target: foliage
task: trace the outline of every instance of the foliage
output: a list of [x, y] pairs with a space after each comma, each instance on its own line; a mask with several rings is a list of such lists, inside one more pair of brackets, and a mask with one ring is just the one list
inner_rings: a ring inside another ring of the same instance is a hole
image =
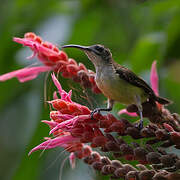
[[[115, 0], [98, 1], [94, 0], [63, 0], [59, 1], [55, 0], [36, 1], [18, 0], [2, 2], [0, 8], [1, 12], [0, 33], [1, 44], [0, 53], [0, 73], [2, 74], [24, 66], [24, 60], [27, 53], [18, 45], [11, 41], [13, 36], [23, 36], [24, 32], [32, 31], [51, 41], [59, 45], [71, 43], [78, 44], [87, 45], [99, 43], [103, 44], [112, 50], [114, 59], [118, 62], [129, 67], [147, 80], [149, 76], [149, 70], [153, 60], [157, 59], [160, 76], [160, 94], [165, 97], [172, 99], [175, 103], [168, 108], [173, 112], [179, 112], [180, 98], [179, 92], [180, 88], [179, 84], [180, 80], [179, 62], [180, 54], [178, 47], [180, 39], [180, 0], [151, 0], [143, 2], [140, 0], [125, 0], [121, 1]], [[40, 124], [40, 120], [48, 118], [48, 108], [44, 108], [43, 87], [44, 81], [44, 77], [42, 76], [37, 79], [20, 85], [15, 78], [0, 85], [0, 104], [1, 122], [0, 131], [1, 135], [0, 142], [1, 146], [0, 153], [0, 175], [1, 179], [12, 179], [16, 180], [27, 179], [58, 179], [60, 164], [65, 155], [63, 153], [59, 155], [60, 150], [53, 152], [45, 152], [41, 158], [37, 152], [29, 157], [27, 155], [31, 148], [38, 144], [41, 138], [47, 135], [47, 129]], [[87, 172], [87, 177], [80, 175], [76, 179], [92, 179], [92, 176], [81, 163], [75, 171], [70, 170], [68, 164], [64, 166], [63, 179], [67, 179], [76, 178], [80, 172]], [[89, 69], [93, 69], [92, 65], [84, 54], [74, 50], [68, 50], [67, 53], [80, 62], [83, 62]], [[60, 78], [62, 86], [68, 90], [72, 88], [68, 84], [75, 86], [79, 97], [80, 87], [63, 78]], [[47, 94], [50, 95], [50, 90], [52, 83], [50, 79], [47, 80]], [[101, 95], [98, 95], [98, 103], [102, 105], [103, 101]], [[119, 111], [121, 105], [115, 106]], [[82, 104], [85, 100], [79, 99]], [[99, 179], [103, 179], [99, 175]]]

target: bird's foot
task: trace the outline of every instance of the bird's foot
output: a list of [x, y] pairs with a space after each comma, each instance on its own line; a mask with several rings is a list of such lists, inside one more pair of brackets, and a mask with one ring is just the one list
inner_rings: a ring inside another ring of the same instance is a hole
[[91, 115], [91, 119], [94, 119], [94, 114], [96, 113], [100, 113], [101, 109], [102, 108], [97, 108], [93, 110], [90, 115]]
[[91, 119], [94, 119], [94, 117], [93, 117], [95, 113], [100, 113], [102, 111], [111, 111], [112, 110], [111, 106], [110, 108], [98, 108], [94, 109], [91, 113]]
[[137, 126], [137, 127], [139, 130], [143, 129], [144, 125], [143, 127], [143, 121], [140, 120], [140, 121]]
[[136, 125], [136, 128], [138, 128], [138, 130], [142, 130], [143, 128], [143, 120], [139, 120], [141, 121]]

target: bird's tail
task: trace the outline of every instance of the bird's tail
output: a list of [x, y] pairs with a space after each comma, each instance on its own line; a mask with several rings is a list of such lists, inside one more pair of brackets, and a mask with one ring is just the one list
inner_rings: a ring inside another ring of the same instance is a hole
[[159, 103], [163, 105], [167, 105], [172, 103], [173, 102], [165, 98], [159, 97], [161, 96], [156, 96], [155, 100]]

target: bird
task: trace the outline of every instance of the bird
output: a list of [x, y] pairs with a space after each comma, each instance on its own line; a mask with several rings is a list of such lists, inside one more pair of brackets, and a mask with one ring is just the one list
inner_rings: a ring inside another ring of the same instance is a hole
[[97, 44], [89, 46], [85, 46], [72, 44], [62, 46], [62, 49], [67, 48], [76, 48], [80, 50], [84, 51], [88, 58], [93, 64], [96, 70], [95, 81], [98, 87], [104, 95], [108, 99], [107, 108], [97, 108], [92, 111], [91, 116], [93, 120], [94, 113], [104, 111], [111, 111], [115, 102], [118, 102], [122, 104], [127, 105], [135, 104], [138, 109], [140, 117], [140, 121], [137, 127], [142, 130], [143, 126], [143, 113], [142, 115], [143, 110], [142, 103], [151, 100], [163, 105], [167, 105], [171, 103], [171, 101], [165, 98], [156, 95], [150, 86], [144, 80], [129, 69], [119, 64], [113, 60], [111, 51], [103, 45]]

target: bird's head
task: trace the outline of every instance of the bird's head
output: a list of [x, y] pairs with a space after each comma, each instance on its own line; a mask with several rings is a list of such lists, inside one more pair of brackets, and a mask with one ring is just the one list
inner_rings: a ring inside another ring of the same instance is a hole
[[102, 45], [98, 44], [90, 46], [85, 46], [77, 45], [71, 44], [73, 45], [65, 45], [61, 47], [64, 48], [76, 48], [81, 50], [85, 52], [85, 53], [95, 66], [95, 67], [104, 65], [105, 64], [110, 62], [112, 58], [112, 55], [109, 49], [106, 48]]

